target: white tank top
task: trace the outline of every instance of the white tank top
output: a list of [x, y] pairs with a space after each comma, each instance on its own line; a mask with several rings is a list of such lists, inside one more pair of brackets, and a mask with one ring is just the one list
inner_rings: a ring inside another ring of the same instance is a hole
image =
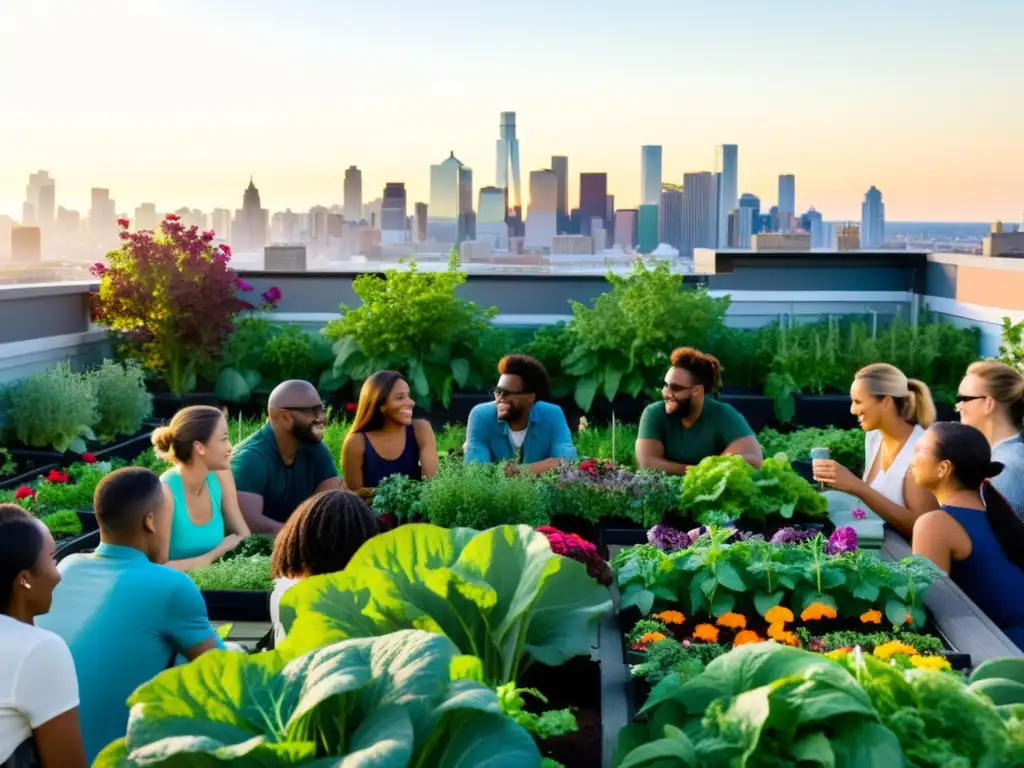
[[[871, 488], [894, 503], [905, 508], [904, 491], [904, 482], [912, 462], [914, 445], [924, 434], [925, 430], [919, 425], [915, 425], [911, 434], [887, 470], [880, 466], [876, 476], [868, 483]], [[865, 471], [862, 479], [867, 482], [871, 470], [878, 456], [882, 442], [881, 431], [874, 430], [865, 434]]]

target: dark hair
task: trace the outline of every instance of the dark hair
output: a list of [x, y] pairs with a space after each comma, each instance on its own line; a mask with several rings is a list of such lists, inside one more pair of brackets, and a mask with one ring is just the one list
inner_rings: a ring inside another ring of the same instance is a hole
[[151, 440], [159, 457], [165, 460], [183, 464], [191, 460], [194, 442], [206, 443], [213, 437], [216, 427], [225, 416], [218, 407], [200, 405], [187, 407], [178, 411], [172, 419], [169, 425], [157, 428], [152, 434]]
[[343, 570], [361, 545], [380, 532], [376, 516], [367, 504], [356, 494], [342, 490], [330, 490], [319, 493], [308, 499], [295, 510], [276, 537], [271, 562], [272, 578], [294, 578], [332, 573]]
[[44, 539], [38, 523], [28, 512], [15, 504], [0, 504], [0, 614], [8, 615], [15, 579], [20, 572], [33, 570], [44, 545]]
[[503, 357], [498, 364], [498, 373], [505, 375], [513, 375], [518, 376], [522, 379], [525, 393], [535, 394], [537, 400], [546, 401], [550, 399], [550, 380], [549, 375], [542, 363], [533, 357], [521, 354], [513, 354]]
[[387, 418], [381, 411], [397, 382], [406, 380], [399, 372], [388, 370], [383, 370], [376, 372], [365, 380], [361, 388], [357, 407], [350, 433], [361, 433], [379, 430], [383, 428]]
[[109, 473], [100, 480], [94, 493], [94, 508], [97, 521], [101, 530], [116, 533], [131, 533], [141, 520], [159, 504], [163, 493], [161, 481], [155, 473], [143, 467], [126, 467]]
[[968, 490], [980, 490], [980, 495], [984, 503], [986, 516], [995, 537], [1007, 558], [1024, 571], [1024, 521], [1016, 513], [1007, 501], [987, 480], [1002, 472], [1003, 464], [991, 460], [991, 448], [987, 440], [979, 430], [960, 422], [937, 422], [928, 429], [934, 435], [937, 458], [951, 462], [954, 478]]
[[671, 354], [670, 360], [673, 367], [679, 368], [687, 371], [707, 392], [713, 393], [722, 387], [721, 372], [721, 365], [716, 357], [691, 347], [682, 347], [674, 350]]

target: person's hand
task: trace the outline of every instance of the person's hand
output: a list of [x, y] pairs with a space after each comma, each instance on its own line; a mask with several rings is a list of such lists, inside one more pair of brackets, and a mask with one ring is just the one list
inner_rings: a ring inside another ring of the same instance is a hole
[[231, 551], [232, 551], [240, 545], [244, 539], [240, 536], [236, 534], [231, 534], [226, 536], [222, 542], [215, 550], [216, 556], [219, 557]]
[[369, 503], [373, 498], [375, 490], [374, 488], [367, 488], [365, 487], [355, 491], [355, 494], [361, 498]]
[[513, 461], [507, 461], [504, 466], [504, 472], [507, 477], [514, 477], [519, 475], [520, 471], [519, 466]]
[[812, 461], [813, 479], [829, 486], [835, 490], [846, 493], [851, 493], [859, 482], [858, 478], [846, 468], [834, 460], [822, 459]]

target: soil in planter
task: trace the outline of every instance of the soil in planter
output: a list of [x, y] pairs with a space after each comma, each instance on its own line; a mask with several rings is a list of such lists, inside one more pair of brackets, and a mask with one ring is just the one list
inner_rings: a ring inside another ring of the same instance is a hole
[[542, 755], [560, 762], [568, 768], [593, 768], [601, 765], [602, 751], [600, 675], [600, 665], [587, 657], [579, 657], [555, 669], [535, 662], [517, 683], [519, 687], [537, 689], [549, 699], [547, 705], [528, 695], [524, 696], [527, 710], [536, 713], [551, 710], [570, 708], [577, 719], [579, 730], [564, 736], [537, 741]]

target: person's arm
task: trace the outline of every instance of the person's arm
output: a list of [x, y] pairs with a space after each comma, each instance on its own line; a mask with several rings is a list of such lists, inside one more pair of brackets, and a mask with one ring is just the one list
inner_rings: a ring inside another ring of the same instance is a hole
[[723, 455], [739, 455], [749, 464], [756, 469], [760, 468], [763, 463], [763, 452], [755, 436], [749, 435], [740, 438], [730, 443], [723, 452]]
[[494, 459], [489, 448], [487, 437], [486, 416], [480, 406], [476, 406], [471, 410], [467, 425], [467, 433], [464, 463], [491, 463]]
[[233, 533], [244, 539], [251, 535], [251, 531], [242, 513], [238, 500], [238, 494], [232, 473], [228, 470], [215, 472], [221, 487], [221, 506], [222, 514], [225, 524], [225, 534]]
[[668, 460], [665, 456], [665, 433], [662, 415], [656, 412], [657, 407], [664, 408], [663, 404], [655, 403], [644, 410], [641, 416], [635, 448], [637, 464], [640, 469], [656, 470], [671, 475], [684, 475], [689, 467], [685, 464]]
[[242, 537], [236, 534], [232, 534], [225, 537], [219, 545], [205, 554], [190, 558], [174, 560], [166, 563], [166, 567], [186, 573], [193, 570], [208, 567], [225, 554], [235, 549], [243, 541]]
[[176, 651], [192, 661], [209, 650], [226, 648], [210, 623], [202, 594], [192, 581], [186, 577], [176, 577], [180, 579], [171, 591], [165, 613], [165, 632]]
[[14, 706], [23, 712], [31, 727], [42, 768], [85, 768], [87, 764], [78, 717], [79, 695], [75, 666], [69, 648], [59, 637], [51, 635], [38, 642], [26, 656], [14, 687]]
[[949, 574], [958, 540], [966, 534], [956, 521], [942, 510], [934, 509], [919, 517], [913, 527], [912, 540], [912, 553], [925, 556], [947, 575]]
[[435, 435], [429, 421], [418, 419], [413, 422], [415, 436], [418, 448], [422, 479], [431, 479], [436, 476], [439, 462]]
[[264, 459], [253, 451], [245, 451], [232, 457], [231, 471], [236, 489], [236, 494], [241, 513], [251, 532], [276, 535], [284, 525], [264, 515], [264, 493], [266, 488], [268, 471]]
[[262, 495], [246, 492], [239, 490], [237, 495], [240, 508], [244, 517], [252, 532], [275, 535], [283, 528], [283, 524], [270, 518], [263, 514], [264, 499]]
[[329, 449], [321, 442], [314, 448], [315, 454], [314, 462], [316, 486], [313, 493], [319, 493], [324, 491], [345, 489], [345, 485], [332, 456]]
[[365, 451], [365, 441], [362, 434], [349, 432], [344, 441], [342, 448], [342, 463], [345, 485], [351, 491], [356, 492], [364, 488], [363, 466]]
[[551, 431], [549, 451], [551, 455], [545, 459], [523, 465], [522, 469], [534, 474], [541, 474], [557, 467], [566, 462], [577, 460], [577, 453], [568, 424], [561, 409], [556, 406], [552, 406], [557, 411], [550, 411], [549, 424]]
[[920, 517], [938, 506], [931, 493], [917, 485], [909, 475], [904, 479], [904, 499], [906, 506], [902, 506], [885, 497], [847, 469], [833, 460], [816, 460], [812, 463], [815, 481], [825, 483], [834, 489], [855, 496], [866, 506], [908, 539], [912, 536], [915, 524]]

